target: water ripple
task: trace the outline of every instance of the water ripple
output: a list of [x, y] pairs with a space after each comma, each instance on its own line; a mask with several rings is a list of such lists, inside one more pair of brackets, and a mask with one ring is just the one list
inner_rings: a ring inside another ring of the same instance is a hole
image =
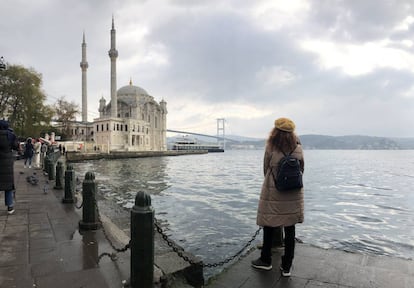
[[[137, 191], [145, 191], [151, 194], [157, 219], [163, 222], [170, 236], [187, 250], [199, 256], [207, 263], [223, 260], [226, 255], [233, 255], [248, 241], [256, 229], [256, 212], [263, 179], [263, 151], [227, 151], [223, 153], [186, 156], [93, 161], [74, 164], [76, 173], [81, 180], [87, 171], [95, 172], [100, 195], [117, 203], [126, 209], [130, 209], [134, 204], [134, 199]], [[305, 222], [297, 227], [297, 237], [308, 243], [325, 248], [337, 248], [349, 251], [409, 258], [414, 258], [414, 194], [411, 189], [414, 185], [414, 176], [408, 175], [406, 171], [414, 171], [414, 161], [407, 163], [406, 159], [414, 159], [414, 151], [329, 151], [305, 150], [306, 168], [304, 176], [305, 194]], [[400, 163], [405, 163], [404, 167], [400, 167]]]

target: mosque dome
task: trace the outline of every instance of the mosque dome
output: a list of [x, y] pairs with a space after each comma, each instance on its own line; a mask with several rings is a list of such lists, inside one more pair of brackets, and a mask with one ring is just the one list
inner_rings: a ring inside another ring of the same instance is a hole
[[144, 99], [150, 98], [151, 97], [147, 92], [147, 91], [142, 88], [141, 87], [132, 85], [132, 81], [130, 81], [129, 85], [124, 86], [118, 89], [117, 94], [118, 101], [120, 101], [124, 102], [129, 105], [140, 102]]
[[134, 96], [144, 95], [148, 95], [148, 94], [143, 88], [136, 86], [132, 85], [132, 83], [129, 84], [131, 85], [124, 86], [117, 90], [118, 97], [121, 96], [131, 95]]

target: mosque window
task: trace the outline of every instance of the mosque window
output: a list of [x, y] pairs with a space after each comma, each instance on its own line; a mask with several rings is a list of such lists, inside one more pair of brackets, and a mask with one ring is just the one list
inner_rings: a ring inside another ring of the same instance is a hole
[[109, 128], [109, 123], [107, 123], [106, 125], [106, 129], [108, 132]]
[[116, 131], [119, 131], [119, 124], [116, 124]]
[[146, 134], [149, 134], [149, 129], [147, 127], [146, 132]]
[[125, 125], [125, 131], [128, 131], [128, 125]]
[[81, 129], [81, 135], [84, 135], [84, 129]]
[[101, 131], [105, 130], [104, 129], [103, 124], [101, 124]]
[[96, 125], [96, 129], [98, 133], [99, 130], [99, 125]]
[[120, 127], [120, 131], [123, 131], [123, 125], [121, 123]]

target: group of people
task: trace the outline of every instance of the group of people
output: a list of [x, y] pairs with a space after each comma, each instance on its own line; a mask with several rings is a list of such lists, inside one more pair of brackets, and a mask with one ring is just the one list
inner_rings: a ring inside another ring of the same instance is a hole
[[5, 204], [7, 207], [7, 213], [11, 216], [15, 211], [14, 199], [15, 193], [14, 176], [14, 161], [13, 150], [20, 152], [21, 149], [24, 149], [24, 168], [28, 167], [31, 168], [33, 157], [34, 159], [34, 167], [40, 168], [42, 159], [46, 153], [47, 148], [46, 145], [41, 143], [40, 139], [33, 139], [29, 137], [24, 144], [24, 148], [21, 148], [20, 143], [12, 128], [9, 125], [8, 121], [4, 120], [0, 120], [0, 191], [5, 191]]
[[[304, 172], [304, 160], [303, 151], [298, 137], [295, 133], [295, 125], [293, 121], [287, 118], [280, 118], [275, 120], [274, 126], [267, 140], [264, 156], [264, 180], [262, 186], [258, 207], [257, 216], [257, 225], [263, 227], [263, 243], [260, 257], [250, 264], [255, 268], [268, 271], [272, 269], [272, 255], [271, 251], [275, 227], [283, 227], [284, 233], [284, 254], [281, 259], [280, 269], [283, 276], [290, 276], [295, 247], [295, 224], [304, 222], [304, 193], [302, 187], [288, 193], [278, 190], [275, 185], [274, 178], [271, 172], [271, 167], [277, 167], [278, 163], [286, 154], [290, 154], [300, 161], [300, 169]], [[14, 212], [13, 198], [14, 188], [14, 178], [12, 149], [19, 150], [19, 145], [17, 139], [7, 121], [0, 120], [0, 190], [5, 191], [5, 203], [9, 215]], [[24, 167], [31, 167], [33, 155], [35, 158], [35, 166], [39, 167], [40, 157], [42, 150], [40, 141], [28, 138], [25, 144], [24, 161]]]
[[27, 168], [31, 168], [33, 157], [34, 159], [34, 167], [36, 168], [40, 168], [42, 160], [47, 150], [46, 144], [42, 143], [39, 139], [32, 139], [30, 136], [26, 141], [24, 147], [24, 168], [29, 167]]

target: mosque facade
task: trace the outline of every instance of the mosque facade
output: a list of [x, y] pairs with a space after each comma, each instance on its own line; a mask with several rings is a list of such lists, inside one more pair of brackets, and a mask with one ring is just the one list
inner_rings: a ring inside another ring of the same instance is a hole
[[73, 125], [72, 134], [72, 138], [92, 141], [96, 150], [108, 152], [113, 151], [163, 151], [167, 150], [166, 136], [167, 104], [164, 100], [158, 102], [142, 88], [132, 84], [132, 79], [127, 85], [117, 89], [117, 73], [116, 68], [118, 53], [116, 49], [116, 32], [114, 22], [112, 18], [111, 41], [111, 46], [108, 53], [111, 65], [110, 77], [111, 81], [110, 85], [111, 89], [110, 93], [111, 97], [109, 104], [102, 96], [99, 102], [99, 117], [90, 122], [87, 121], [87, 73], [88, 63], [86, 57], [86, 46], [85, 37], [83, 34], [82, 53], [82, 61], [80, 65], [82, 72], [82, 121]]

